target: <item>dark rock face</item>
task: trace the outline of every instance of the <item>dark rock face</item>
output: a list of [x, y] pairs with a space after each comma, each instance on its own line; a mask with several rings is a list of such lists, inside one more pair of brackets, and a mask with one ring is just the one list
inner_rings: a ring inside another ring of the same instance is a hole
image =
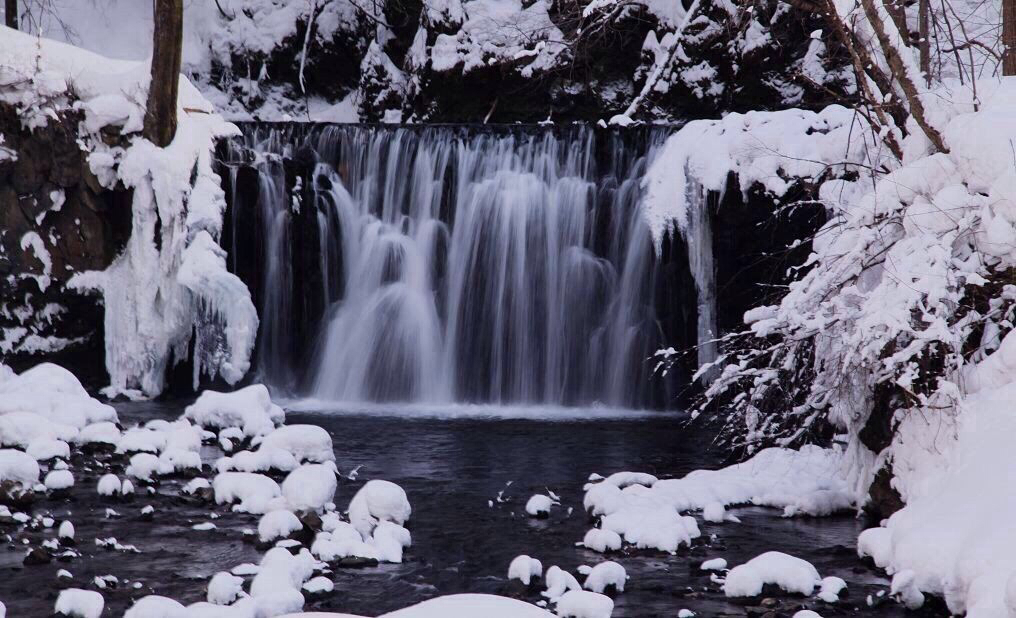
[[0, 340], [0, 359], [18, 371], [47, 359], [67, 366], [89, 384], [104, 383], [103, 310], [100, 301], [67, 289], [65, 283], [77, 272], [105, 269], [122, 249], [130, 233], [130, 193], [103, 189], [88, 167], [86, 156], [77, 143], [78, 118], [73, 112], [31, 132], [22, 128], [14, 109], [0, 104], [0, 131], [5, 137], [4, 146], [16, 154], [16, 159], [0, 160]]

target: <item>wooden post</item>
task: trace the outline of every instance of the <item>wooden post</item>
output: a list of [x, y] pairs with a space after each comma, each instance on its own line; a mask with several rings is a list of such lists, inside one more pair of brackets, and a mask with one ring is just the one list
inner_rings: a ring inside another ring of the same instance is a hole
[[17, 30], [19, 26], [18, 11], [18, 4], [17, 0], [5, 0], [5, 16], [6, 26]]
[[177, 104], [182, 57], [183, 29], [183, 0], [154, 0], [154, 30], [151, 72], [151, 83], [147, 101], [143, 135], [159, 147], [169, 146], [175, 136], [177, 125]]

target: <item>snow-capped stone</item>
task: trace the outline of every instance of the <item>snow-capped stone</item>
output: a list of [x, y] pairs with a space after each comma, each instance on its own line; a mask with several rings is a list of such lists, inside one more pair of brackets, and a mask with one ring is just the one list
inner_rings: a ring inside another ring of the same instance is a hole
[[543, 573], [543, 568], [540, 561], [527, 555], [520, 555], [513, 559], [509, 566], [507, 576], [509, 580], [517, 579], [527, 586], [535, 579], [541, 578]]
[[780, 552], [771, 551], [762, 554], [741, 565], [735, 567], [728, 572], [724, 585], [724, 592], [727, 597], [754, 597], [760, 595], [765, 584], [774, 584], [786, 592], [807, 595], [811, 595], [816, 587], [820, 585], [822, 580], [814, 566], [805, 560]]
[[36, 440], [29, 444], [26, 449], [26, 453], [38, 461], [46, 461], [54, 459], [68, 459], [70, 456], [70, 449], [68, 444], [61, 440], [43, 439]]
[[546, 585], [546, 590], [540, 594], [547, 598], [552, 602], [556, 602], [565, 592], [572, 590], [581, 591], [582, 587], [574, 576], [570, 573], [555, 565], [547, 568], [544, 578]]
[[117, 444], [116, 452], [122, 454], [129, 453], [142, 452], [156, 454], [165, 449], [167, 437], [165, 431], [154, 430], [142, 427], [134, 427], [124, 432]]
[[547, 495], [537, 494], [530, 497], [525, 506], [525, 510], [528, 515], [532, 517], [544, 517], [548, 516], [551, 508], [555, 502]]
[[207, 595], [207, 602], [218, 605], [228, 605], [234, 601], [243, 594], [243, 579], [226, 572], [218, 572], [209, 580]]
[[383, 480], [371, 480], [366, 483], [354, 496], [349, 505], [348, 510], [350, 521], [363, 536], [368, 537], [379, 519], [402, 525], [410, 518], [412, 510], [405, 491], [394, 483]]
[[726, 512], [724, 505], [720, 502], [715, 501], [706, 504], [702, 511], [702, 516], [703, 520], [713, 523], [721, 523], [725, 520]]
[[0, 445], [26, 448], [34, 442], [59, 440], [65, 442], [70, 442], [77, 436], [78, 430], [70, 425], [54, 422], [35, 412], [23, 411], [15, 411], [0, 415]]
[[220, 472], [234, 471], [247, 472], [266, 472], [272, 470], [284, 472], [289, 472], [299, 467], [299, 462], [289, 451], [263, 445], [255, 451], [241, 451], [229, 456], [223, 457], [216, 461], [215, 466], [216, 470]]
[[140, 599], [124, 613], [123, 618], [187, 618], [187, 612], [185, 607], [176, 601], [163, 596], [153, 595], [149, 595]]
[[333, 501], [337, 485], [337, 481], [333, 464], [305, 464], [289, 473], [282, 484], [282, 492], [291, 509], [298, 510], [323, 510], [325, 505]]
[[264, 437], [258, 447], [262, 449], [267, 447], [280, 449], [293, 455], [298, 462], [324, 463], [335, 459], [331, 437], [325, 429], [315, 425], [296, 424], [279, 427]]
[[122, 434], [119, 428], [113, 422], [101, 422], [90, 424], [83, 428], [73, 440], [75, 444], [100, 444], [117, 445], [122, 438]]
[[380, 562], [402, 563], [403, 550], [411, 545], [411, 533], [405, 528], [392, 522], [381, 520], [375, 527], [372, 536], [365, 542], [374, 549], [374, 554]]
[[833, 576], [828, 576], [823, 578], [820, 585], [820, 589], [816, 596], [823, 601], [827, 603], [835, 603], [839, 598], [840, 593], [847, 588], [846, 582], [841, 578]]
[[104, 598], [99, 592], [74, 588], [70, 588], [61, 591], [55, 604], [54, 613], [72, 618], [100, 618], [104, 608]]
[[303, 585], [303, 590], [308, 593], [313, 594], [324, 593], [331, 592], [334, 588], [334, 583], [328, 578], [323, 576], [319, 576], [311, 579]]
[[284, 422], [285, 414], [282, 408], [272, 403], [268, 389], [264, 385], [255, 384], [230, 393], [223, 393], [209, 390], [203, 391], [196, 401], [185, 409], [184, 417], [203, 427], [215, 429], [223, 429], [233, 427], [240, 427], [247, 438], [267, 434], [273, 431], [276, 425]]
[[584, 588], [593, 592], [603, 593], [612, 587], [619, 593], [623, 592], [627, 578], [626, 571], [623, 566], [616, 562], [612, 561], [605, 561], [594, 566], [589, 572], [583, 585]]
[[275, 481], [268, 477], [260, 474], [237, 472], [226, 472], [216, 476], [212, 483], [216, 503], [221, 504], [235, 502], [240, 502], [234, 509], [254, 514], [263, 514], [272, 508], [276, 498], [281, 498], [281, 489]]
[[702, 562], [699, 568], [704, 571], [717, 571], [726, 569], [727, 565], [726, 559], [722, 558], [715, 558]]
[[157, 471], [159, 467], [159, 458], [151, 453], [139, 453], [134, 455], [130, 458], [130, 462], [126, 470], [126, 474], [144, 481], [149, 481], [153, 480], [153, 476]]
[[302, 529], [303, 525], [297, 516], [289, 510], [283, 509], [277, 509], [264, 514], [259, 521], [258, 526], [258, 533], [259, 537], [262, 542], [270, 542], [280, 538], [288, 538], [292, 533]]
[[112, 496], [120, 493], [122, 488], [121, 480], [114, 474], [109, 473], [102, 476], [97, 483], [97, 491], [100, 496]]
[[58, 537], [62, 540], [74, 540], [75, 530], [72, 522], [66, 520], [61, 523], [58, 529]]
[[556, 610], [557, 615], [562, 618], [610, 618], [615, 604], [610, 597], [598, 593], [581, 590], [577, 591], [573, 590], [565, 593], [558, 599]]
[[44, 482], [46, 489], [51, 491], [71, 488], [74, 484], [74, 478], [72, 473], [68, 470], [53, 470], [46, 475]]
[[[75, 376], [65, 369], [52, 363], [41, 363], [10, 379], [0, 382], [0, 415], [28, 411], [36, 414], [56, 425], [69, 426], [76, 430], [96, 422], [117, 422], [117, 416], [114, 408], [91, 397]], [[58, 438], [68, 442], [70, 438]]]
[[584, 535], [583, 544], [588, 549], [599, 552], [614, 551], [620, 550], [622, 546], [622, 539], [615, 531], [596, 528], [592, 528]]
[[40, 471], [37, 461], [23, 451], [11, 449], [0, 449], [0, 481], [15, 481], [26, 487], [34, 486], [39, 480]]

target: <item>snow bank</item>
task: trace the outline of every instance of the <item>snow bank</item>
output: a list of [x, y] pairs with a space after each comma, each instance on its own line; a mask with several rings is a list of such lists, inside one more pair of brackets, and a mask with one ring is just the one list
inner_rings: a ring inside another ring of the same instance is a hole
[[185, 409], [184, 417], [203, 427], [217, 429], [237, 427], [242, 429], [245, 436], [250, 437], [268, 434], [274, 430], [276, 425], [284, 422], [285, 414], [283, 410], [272, 402], [267, 388], [259, 383], [228, 393], [223, 393], [209, 390], [203, 391], [196, 401]]
[[[217, 245], [225, 202], [219, 179], [211, 167], [215, 139], [238, 134], [236, 127], [225, 122], [185, 77], [180, 77], [177, 135], [166, 149], [135, 136], [142, 130], [149, 78], [149, 63], [111, 60], [76, 47], [3, 28], [0, 43], [6, 54], [0, 73], [0, 98], [17, 106], [23, 124], [32, 128], [46, 124], [54, 110], [76, 107], [85, 114], [78, 128], [90, 168], [105, 187], [118, 182], [133, 190], [131, 234], [124, 252], [105, 270], [74, 274], [67, 287], [102, 294], [105, 307], [106, 364], [112, 393], [156, 395], [162, 391], [168, 366], [188, 354], [191, 338], [195, 336], [195, 384], [202, 373], [235, 384], [248, 369], [258, 322], [249, 293], [240, 280], [226, 270], [223, 252]], [[136, 139], [109, 146], [102, 131]]]
[[759, 555], [743, 565], [736, 566], [728, 572], [723, 589], [726, 597], [755, 597], [761, 594], [765, 584], [775, 584], [786, 592], [806, 595], [811, 595], [815, 588], [821, 584], [822, 580], [814, 566], [804, 560], [779, 552], [772, 551]]
[[[748, 461], [718, 470], [697, 470], [680, 479], [657, 480], [654, 476], [631, 473], [618, 473], [600, 481], [587, 484], [583, 504], [591, 514], [602, 516], [601, 529], [618, 534], [627, 542], [640, 547], [671, 551], [699, 536], [700, 532], [694, 519], [680, 516], [682, 512], [735, 504], [749, 504], [788, 509], [795, 514], [829, 514], [829, 503], [853, 505], [843, 471], [843, 455], [840, 450], [806, 446], [799, 450], [773, 448], [762, 450]], [[592, 542], [596, 543], [603, 533], [593, 533]]]
[[855, 111], [834, 104], [819, 112], [795, 109], [767, 112], [730, 113], [720, 120], [696, 120], [688, 123], [670, 137], [648, 170], [643, 180], [645, 192], [643, 211], [658, 248], [666, 234], [677, 229], [683, 236], [689, 228], [688, 196], [693, 182], [708, 191], [725, 192], [729, 173], [735, 174], [743, 192], [758, 182], [774, 196], [782, 196], [798, 179], [815, 180], [822, 176], [830, 166], [846, 161], [861, 161], [862, 140], [849, 140], [852, 128], [856, 131]]
[[118, 421], [116, 411], [110, 406], [92, 398], [72, 373], [57, 365], [43, 362], [22, 373], [0, 382], [0, 415], [15, 412], [31, 412], [55, 424], [72, 427], [80, 430], [93, 423]]

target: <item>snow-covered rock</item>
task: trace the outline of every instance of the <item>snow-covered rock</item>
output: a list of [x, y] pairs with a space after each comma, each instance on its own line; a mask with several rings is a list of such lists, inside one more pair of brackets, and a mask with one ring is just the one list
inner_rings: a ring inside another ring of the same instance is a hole
[[[481, 616], [485, 618], [550, 618], [554, 615], [531, 604], [519, 600], [484, 594], [459, 594], [434, 598], [413, 606], [382, 615], [378, 618], [446, 618], [461, 616]], [[601, 618], [599, 615], [589, 618]]]
[[727, 574], [723, 589], [727, 597], [754, 597], [761, 594], [764, 585], [770, 584], [776, 585], [786, 592], [807, 595], [811, 595], [816, 587], [820, 585], [822, 580], [814, 566], [805, 560], [779, 552], [771, 551], [760, 555], [741, 565], [735, 567]]
[[533, 579], [541, 578], [543, 573], [542, 563], [538, 560], [527, 555], [520, 555], [513, 559], [509, 566], [507, 576], [509, 580], [517, 579], [528, 587]]
[[123, 618], [187, 618], [186, 610], [183, 605], [174, 600], [163, 596], [155, 595], [150, 595], [141, 598], [124, 613]]
[[619, 593], [623, 592], [627, 578], [626, 571], [623, 566], [616, 562], [612, 561], [606, 561], [595, 565], [588, 573], [582, 588], [599, 593], [603, 593], [612, 587]]
[[267, 387], [258, 383], [229, 393], [223, 393], [209, 390], [203, 391], [196, 401], [185, 409], [184, 417], [203, 427], [217, 429], [240, 427], [247, 438], [271, 433], [277, 424], [283, 423], [285, 416], [284, 410], [272, 402]]
[[70, 455], [70, 449], [68, 444], [62, 440], [40, 439], [30, 443], [26, 449], [27, 454], [28, 454], [38, 461], [46, 461], [54, 459], [69, 459]]
[[209, 582], [207, 594], [207, 602], [218, 605], [228, 605], [234, 601], [243, 594], [243, 579], [226, 572], [219, 572], [214, 575]]
[[622, 545], [622, 540], [619, 534], [611, 530], [607, 530], [598, 528], [593, 528], [586, 532], [583, 541], [583, 545], [587, 548], [597, 552], [616, 551], [621, 549]]
[[349, 505], [348, 510], [350, 521], [364, 536], [369, 536], [378, 520], [382, 520], [402, 525], [410, 518], [412, 511], [407, 495], [403, 489], [394, 483], [383, 480], [371, 480], [366, 483], [354, 496]]
[[525, 506], [525, 510], [527, 514], [533, 517], [544, 517], [548, 516], [551, 509], [555, 502], [547, 495], [537, 494], [530, 497]]
[[285, 509], [277, 509], [264, 514], [259, 521], [258, 526], [258, 534], [262, 542], [270, 542], [277, 539], [289, 537], [292, 533], [302, 529], [303, 525], [293, 512]]
[[578, 591], [573, 590], [565, 593], [559, 598], [556, 607], [556, 615], [562, 618], [610, 618], [614, 607], [613, 599], [601, 594], [582, 590]]
[[305, 464], [289, 473], [282, 484], [282, 493], [290, 507], [295, 510], [323, 510], [325, 505], [333, 501], [337, 485], [334, 464]]
[[47, 473], [43, 483], [48, 491], [68, 489], [74, 485], [74, 478], [72, 473], [68, 470], [54, 470]]
[[324, 463], [335, 459], [331, 437], [326, 430], [319, 426], [295, 424], [279, 427], [264, 437], [260, 443], [260, 449], [273, 448], [288, 452], [299, 462]]
[[38, 464], [34, 458], [22, 451], [11, 449], [0, 449], [0, 481], [7, 480], [18, 482], [27, 487], [34, 486], [39, 480], [40, 470]]
[[275, 481], [268, 477], [260, 474], [236, 472], [219, 473], [214, 479], [212, 483], [215, 499], [218, 504], [240, 502], [235, 508], [253, 514], [263, 514], [278, 504], [276, 499], [281, 497], [281, 489]]
[[574, 576], [570, 573], [555, 565], [547, 568], [544, 578], [547, 589], [540, 594], [555, 603], [565, 592], [572, 591], [581, 591], [582, 587]]
[[54, 613], [73, 618], [101, 618], [105, 603], [103, 596], [99, 592], [74, 588], [70, 588], [61, 591], [57, 598], [54, 609]]

